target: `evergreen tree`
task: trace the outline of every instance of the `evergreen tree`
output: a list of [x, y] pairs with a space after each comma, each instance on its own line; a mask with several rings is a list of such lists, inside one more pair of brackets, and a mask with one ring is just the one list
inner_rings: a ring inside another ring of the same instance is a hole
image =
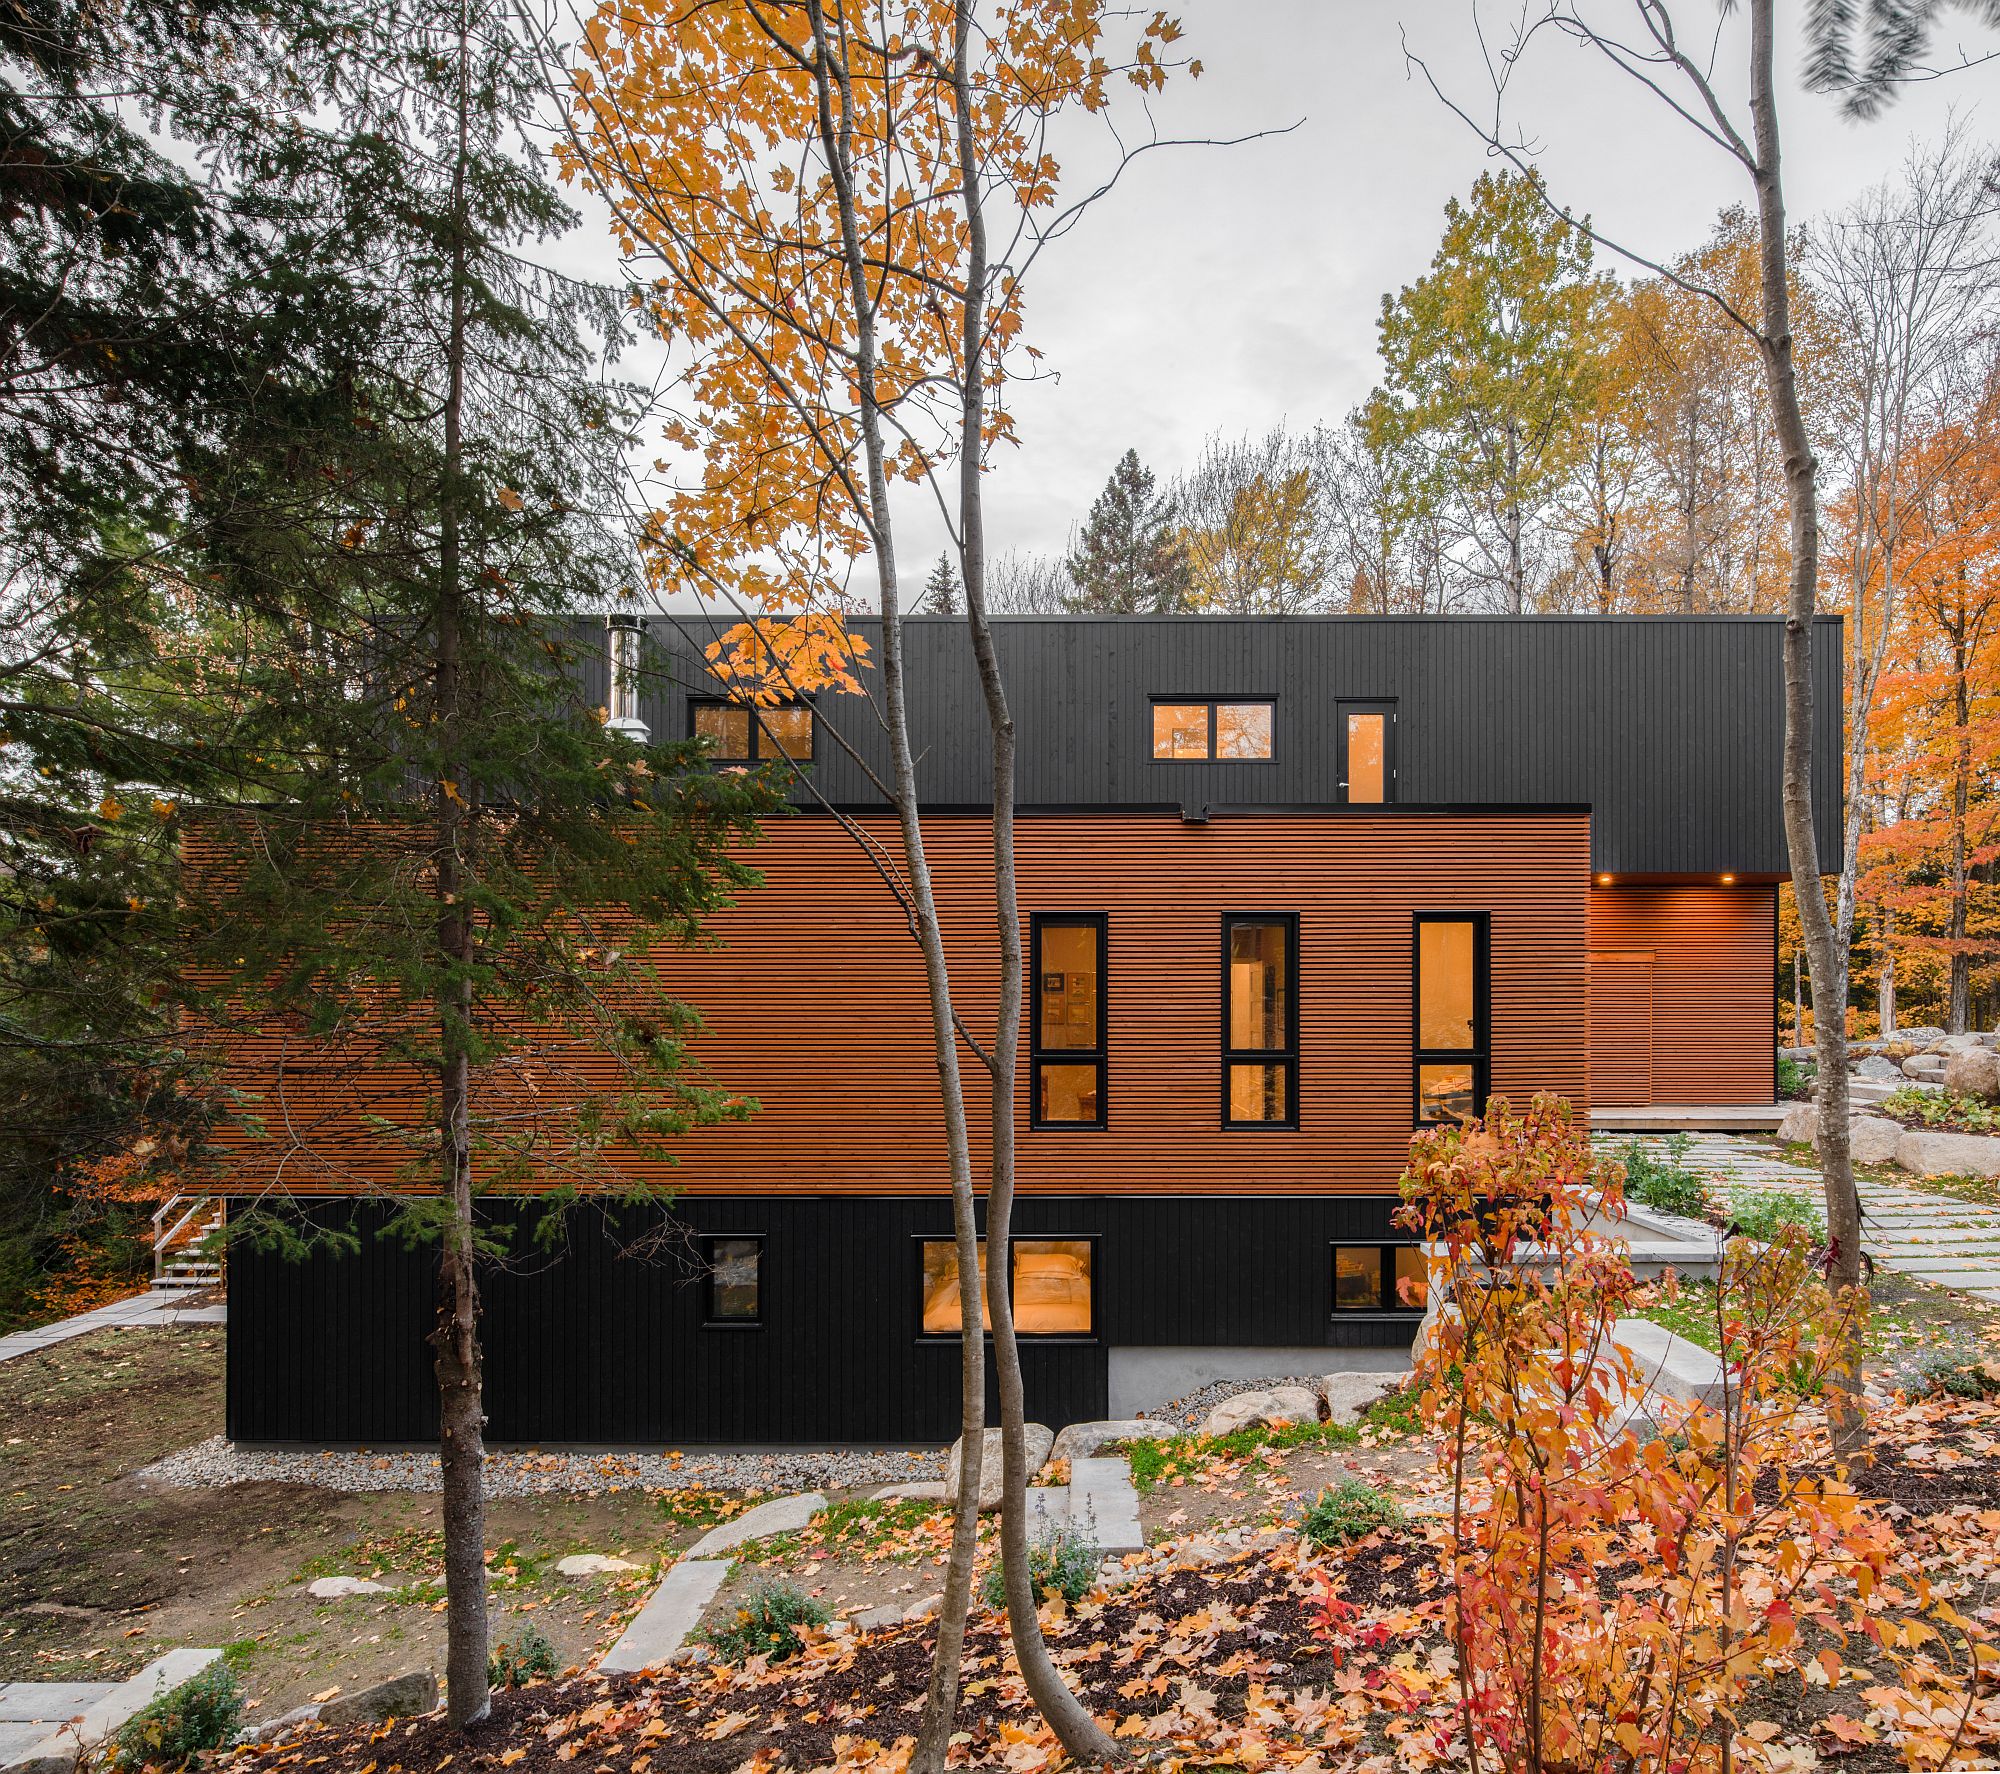
[[[190, 870], [181, 890], [190, 974], [213, 984], [206, 1011], [286, 1039], [284, 1071], [257, 1074], [254, 1048], [234, 1061], [209, 1164], [267, 1192], [233, 1234], [296, 1248], [355, 1237], [349, 1222], [272, 1200], [282, 1176], [316, 1189], [386, 1196], [389, 1235], [428, 1243], [438, 1254], [433, 1364], [438, 1385], [451, 1721], [465, 1726], [488, 1711], [480, 1275], [527, 1237], [549, 1235], [580, 1196], [649, 1202], [672, 1134], [755, 1106], [706, 1088], [685, 1069], [693, 1012], [675, 1002], [653, 965], [659, 950], [700, 939], [702, 917], [755, 877], [732, 853], [775, 799], [764, 777], [709, 771], [693, 741], [640, 746], [586, 703], [583, 649], [603, 654], [603, 608], [632, 593], [635, 563], [590, 513], [616, 507], [637, 396], [602, 377], [593, 339], [617, 338], [620, 294], [546, 270], [532, 249], [575, 223], [524, 123], [546, 87], [502, 0], [412, 3], [371, 19], [337, 97], [352, 158], [340, 177], [297, 183], [285, 198], [357, 283], [388, 297], [348, 385], [355, 421], [339, 432], [249, 434], [204, 465], [206, 575], [234, 625], [212, 637], [245, 695], [234, 743], [266, 761], [259, 795], [188, 814]], [[366, 1133], [329, 1143], [313, 1135], [326, 1104], [366, 1094]], [[547, 1215], [489, 1212], [481, 1196], [534, 1195]]]
[[1156, 495], [1154, 475], [1141, 464], [1135, 450], [1125, 451], [1095, 502], [1067, 566], [1076, 590], [1068, 605], [1073, 611], [1123, 614], [1171, 612], [1185, 607], [1191, 583], [1188, 563], [1175, 531], [1171, 501]]
[[915, 607], [915, 613], [957, 615], [963, 612], [963, 595], [956, 569], [949, 552], [945, 551], [938, 556]]

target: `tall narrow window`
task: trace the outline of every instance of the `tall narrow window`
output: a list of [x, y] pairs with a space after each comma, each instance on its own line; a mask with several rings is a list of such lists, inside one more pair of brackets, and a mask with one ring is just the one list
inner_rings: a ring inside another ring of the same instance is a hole
[[712, 756], [719, 762], [769, 762], [782, 758], [809, 761], [814, 753], [814, 714], [809, 704], [790, 703], [762, 706], [711, 700], [692, 704], [692, 730], [695, 736], [712, 741]]
[[1296, 1126], [1298, 1093], [1297, 916], [1292, 914], [1227, 915], [1223, 922], [1224, 996], [1223, 1061], [1223, 1122], [1232, 1128]]
[[1341, 799], [1350, 804], [1383, 804], [1396, 800], [1394, 746], [1396, 719], [1394, 702], [1342, 702], [1337, 705], [1339, 721], [1338, 738]]
[[713, 1327], [756, 1325], [761, 1323], [761, 1267], [764, 1244], [762, 1236], [709, 1236], [701, 1240], [706, 1276], [705, 1323]]
[[1032, 1125], [1038, 1128], [1103, 1128], [1106, 1124], [1106, 1023], [1105, 968], [1107, 921], [1102, 914], [1035, 914], [1031, 921], [1030, 975], [1033, 988], [1031, 1037]]
[[1488, 920], [1485, 913], [1417, 916], [1414, 934], [1414, 1113], [1418, 1125], [1475, 1117], [1481, 1112], [1488, 1087], [1489, 1056], [1488, 1007]]

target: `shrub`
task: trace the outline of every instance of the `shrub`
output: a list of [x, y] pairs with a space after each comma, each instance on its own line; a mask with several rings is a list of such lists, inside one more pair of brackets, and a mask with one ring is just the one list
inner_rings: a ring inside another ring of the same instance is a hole
[[[1089, 1530], [1071, 1523], [1049, 1530], [1031, 1542], [1028, 1548], [1029, 1575], [1035, 1595], [1043, 1599], [1058, 1594], [1071, 1604], [1079, 1601], [1096, 1586], [1102, 1553]], [[987, 1573], [982, 1586], [982, 1596], [990, 1607], [1005, 1607], [1005, 1567], [997, 1560]]]
[[1778, 1056], [1776, 1068], [1778, 1094], [1781, 1099], [1801, 1100], [1811, 1097], [1815, 1084], [1816, 1068], [1787, 1056]]
[[737, 1662], [762, 1654], [775, 1662], [795, 1655], [805, 1647], [800, 1629], [825, 1627], [831, 1616], [824, 1604], [789, 1582], [773, 1581], [758, 1584], [745, 1595], [729, 1623], [708, 1628], [700, 1635], [722, 1661]]
[[1944, 1350], [1931, 1350], [1919, 1360], [1917, 1371], [1924, 1392], [1930, 1396], [1944, 1395], [1976, 1400], [2000, 1392], [2000, 1365], [1992, 1362], [1968, 1362]]
[[488, 1683], [496, 1687], [520, 1687], [537, 1678], [546, 1679], [555, 1676], [559, 1666], [555, 1647], [536, 1623], [524, 1623], [507, 1638], [496, 1643], [489, 1654]]
[[1377, 1530], [1402, 1525], [1404, 1514], [1393, 1498], [1361, 1480], [1350, 1478], [1322, 1490], [1300, 1519], [1300, 1535], [1317, 1545], [1330, 1548], [1363, 1539]]
[[149, 1764], [165, 1768], [183, 1767], [204, 1752], [225, 1746], [240, 1723], [245, 1703], [239, 1680], [225, 1664], [218, 1661], [177, 1687], [155, 1698], [126, 1722], [114, 1736], [108, 1762], [115, 1769], [135, 1770]]
[[1685, 1163], [1692, 1141], [1686, 1133], [1675, 1133], [1665, 1143], [1664, 1156], [1658, 1155], [1637, 1138], [1628, 1141], [1616, 1155], [1625, 1172], [1625, 1192], [1628, 1198], [1664, 1212], [1695, 1219], [1703, 1218], [1707, 1208], [1707, 1194], [1702, 1179]]
[[1820, 1206], [1806, 1197], [1797, 1195], [1741, 1192], [1731, 1197], [1731, 1213], [1735, 1227], [1744, 1235], [1766, 1243], [1775, 1241], [1787, 1227], [1797, 1227], [1816, 1244], [1824, 1244], [1826, 1232], [1824, 1215]]
[[1982, 1133], [2000, 1132], [2000, 1107], [1970, 1097], [1906, 1087], [1893, 1092], [1881, 1105], [1881, 1112], [1893, 1119]]

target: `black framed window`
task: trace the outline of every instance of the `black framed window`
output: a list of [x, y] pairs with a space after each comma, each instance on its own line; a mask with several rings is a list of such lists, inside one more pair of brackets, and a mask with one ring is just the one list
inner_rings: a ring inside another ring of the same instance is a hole
[[1107, 1112], [1107, 1016], [1106, 993], [1107, 918], [1102, 914], [1036, 913], [1031, 918], [1030, 967], [1031, 997], [1031, 1126], [1038, 1128], [1105, 1128]]
[[700, 1242], [704, 1274], [704, 1323], [711, 1327], [753, 1327], [762, 1324], [761, 1274], [765, 1240], [762, 1235], [705, 1235]]
[[787, 758], [807, 762], [814, 756], [815, 720], [810, 704], [799, 702], [759, 705], [719, 700], [695, 700], [691, 705], [691, 735], [713, 741], [712, 757], [719, 762], [770, 762]]
[[[1011, 1299], [1017, 1334], [1025, 1338], [1095, 1339], [1094, 1301], [1098, 1242], [1095, 1234], [1015, 1238], [1010, 1245], [1012, 1276]], [[920, 1270], [919, 1335], [925, 1338], [958, 1338], [962, 1326], [957, 1247], [951, 1238], [919, 1238]], [[978, 1245], [983, 1328], [991, 1329], [985, 1305], [986, 1243], [982, 1238]]]
[[1484, 913], [1417, 914], [1413, 934], [1413, 1115], [1420, 1126], [1479, 1116], [1489, 1091], [1490, 1050], [1489, 973], [1489, 917]]
[[1428, 1268], [1421, 1245], [1334, 1244], [1331, 1248], [1331, 1303], [1334, 1316], [1349, 1312], [1424, 1311], [1427, 1296]]
[[1274, 757], [1275, 702], [1268, 698], [1179, 698], [1157, 697], [1152, 700], [1152, 756], [1155, 761], [1272, 761]]
[[1349, 804], [1387, 804], [1396, 801], [1396, 703], [1392, 701], [1342, 701], [1337, 703], [1337, 736], [1340, 800]]
[[1224, 1128], [1295, 1128], [1298, 1123], [1298, 919], [1296, 913], [1225, 914], [1222, 927], [1223, 995], [1222, 1062], [1222, 1117]]

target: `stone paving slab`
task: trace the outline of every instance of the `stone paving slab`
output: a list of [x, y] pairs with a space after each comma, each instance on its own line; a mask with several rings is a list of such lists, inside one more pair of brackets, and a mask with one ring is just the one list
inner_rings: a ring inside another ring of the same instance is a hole
[[[1857, 1180], [1863, 1211], [1863, 1247], [1881, 1266], [2000, 1302], [2000, 1210], [1911, 1184], [1880, 1184], [1864, 1177]], [[1817, 1170], [1773, 1155], [1740, 1137], [1723, 1134], [1694, 1135], [1685, 1160], [1727, 1194], [1734, 1191], [1796, 1193], [1820, 1200], [1824, 1181]], [[1664, 1141], [1647, 1140], [1642, 1143], [1664, 1154]]]
[[613, 1673], [636, 1671], [664, 1664], [679, 1650], [728, 1575], [732, 1560], [687, 1558], [672, 1567], [655, 1592], [600, 1661], [599, 1669]]
[[107, 1696], [118, 1684], [110, 1682], [23, 1682], [0, 1683], [0, 1723], [39, 1722], [54, 1725], [78, 1716], [89, 1707]]
[[212, 1648], [180, 1648], [166, 1653], [123, 1682], [113, 1685], [89, 1684], [19, 1684], [25, 1688], [88, 1687], [98, 1691], [83, 1707], [36, 1725], [37, 1737], [24, 1743], [12, 1740], [13, 1725], [1, 1726], [10, 1736], [9, 1746], [0, 1758], [0, 1767], [51, 1763], [72, 1764], [80, 1752], [103, 1741], [152, 1700], [187, 1681], [221, 1658], [221, 1650]]
[[223, 1321], [205, 1317], [206, 1312], [221, 1312], [223, 1308], [174, 1308], [178, 1295], [168, 1290], [151, 1290], [48, 1324], [0, 1336], [0, 1363], [33, 1354], [75, 1337], [101, 1330], [135, 1324], [163, 1324]]
[[689, 1549], [689, 1558], [704, 1559], [728, 1550], [746, 1541], [796, 1531], [806, 1526], [813, 1516], [826, 1507], [824, 1493], [813, 1491], [775, 1499], [756, 1506], [737, 1517], [712, 1529]]
[[1122, 1458], [1109, 1457], [1072, 1460], [1070, 1485], [1030, 1487], [1028, 1493], [1030, 1539], [1070, 1525], [1087, 1530], [1097, 1546], [1108, 1554], [1143, 1550], [1145, 1541], [1139, 1518], [1137, 1492], [1131, 1482], [1128, 1462]]

